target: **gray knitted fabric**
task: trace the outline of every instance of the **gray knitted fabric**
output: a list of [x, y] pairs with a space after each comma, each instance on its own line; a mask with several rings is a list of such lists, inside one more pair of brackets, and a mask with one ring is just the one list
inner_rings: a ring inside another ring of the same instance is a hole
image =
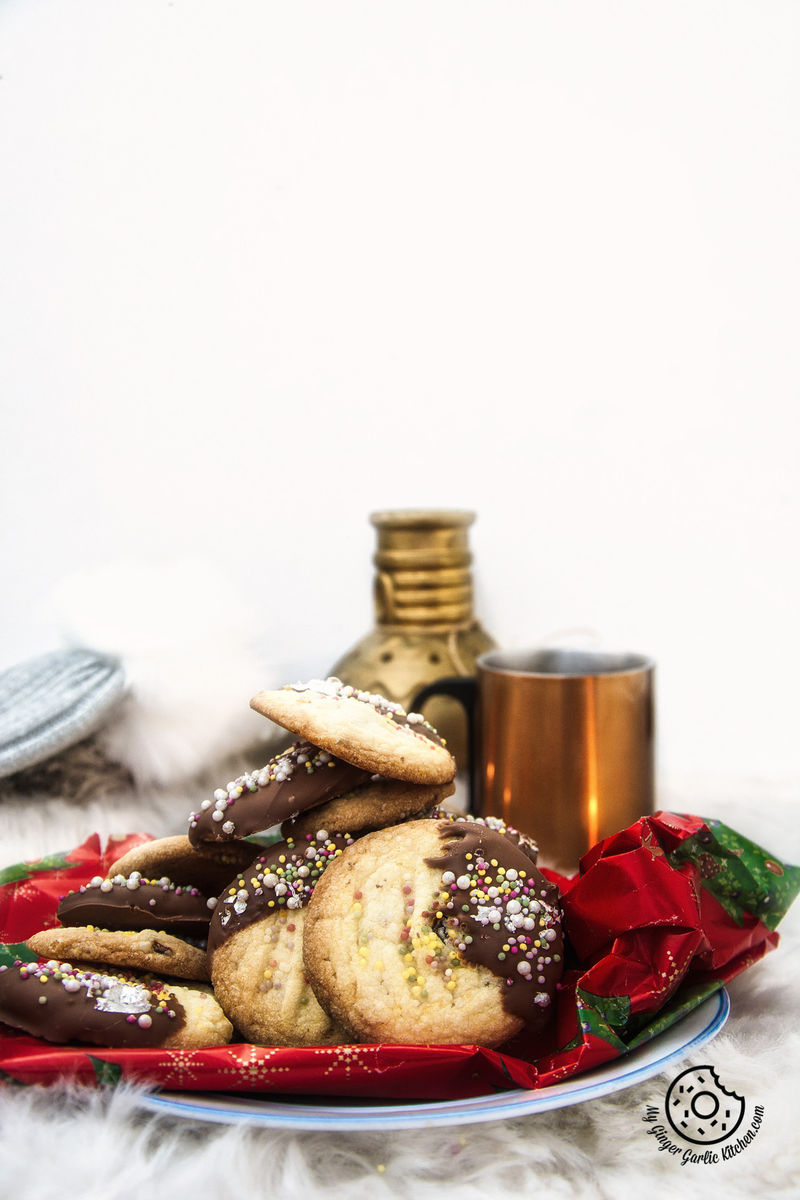
[[121, 664], [117, 659], [86, 649], [71, 649], [50, 653], [22, 663], [0, 673], [0, 778], [37, 764], [90, 735], [102, 725], [125, 693], [125, 675]]

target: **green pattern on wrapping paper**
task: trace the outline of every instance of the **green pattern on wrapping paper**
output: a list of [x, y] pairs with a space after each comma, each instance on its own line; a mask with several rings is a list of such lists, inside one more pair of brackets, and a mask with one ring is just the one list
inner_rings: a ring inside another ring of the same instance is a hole
[[0, 965], [12, 966], [17, 959], [26, 962], [38, 962], [39, 956], [28, 949], [25, 943], [8, 944], [0, 943]]
[[630, 1013], [630, 999], [626, 996], [603, 997], [595, 995], [579, 987], [576, 994], [578, 1013], [578, 1018], [582, 1033], [567, 1046], [560, 1049], [571, 1049], [583, 1042], [583, 1034], [589, 1033], [611, 1045], [620, 1053], [626, 1050], [625, 1044], [613, 1027], [615, 1025], [624, 1025]]
[[102, 1086], [112, 1087], [117, 1085], [122, 1078], [123, 1072], [121, 1065], [111, 1062], [109, 1062], [87, 1053], [87, 1057], [93, 1068], [97, 1083]]
[[701, 883], [739, 926], [743, 925], [745, 912], [755, 916], [771, 931], [776, 928], [800, 890], [800, 868], [783, 863], [720, 821], [706, 820], [711, 833], [701, 832], [684, 840], [666, 859], [676, 868], [688, 861], [694, 863], [699, 873]]
[[0, 871], [0, 886], [21, 882], [41, 873], [63, 869], [73, 869], [80, 864], [70, 861], [61, 852], [30, 862], [25, 862], [13, 865]]
[[704, 983], [684, 985], [680, 987], [669, 1003], [660, 1009], [656, 1017], [652, 1019], [645, 1015], [634, 1016], [631, 1021], [629, 1033], [634, 1034], [627, 1040], [627, 1050], [631, 1051], [648, 1042], [663, 1032], [705, 1001], [709, 997], [721, 989], [721, 982], [712, 980]]

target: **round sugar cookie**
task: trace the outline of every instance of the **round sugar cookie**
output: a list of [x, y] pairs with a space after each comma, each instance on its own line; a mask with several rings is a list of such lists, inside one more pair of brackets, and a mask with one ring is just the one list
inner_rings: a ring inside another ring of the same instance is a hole
[[41, 957], [54, 958], [130, 968], [136, 970], [207, 982], [209, 978], [206, 952], [184, 940], [161, 930], [146, 929], [130, 931], [100, 930], [90, 925], [47, 929], [32, 935], [27, 941], [28, 948]]
[[190, 814], [188, 837], [194, 846], [218, 842], [225, 842], [263, 831], [366, 782], [368, 773], [305, 741], [298, 741], [291, 747], [276, 755], [260, 770], [246, 773], [214, 792], [213, 798], [204, 800], [199, 811]]
[[355, 789], [322, 805], [309, 810], [293, 820], [284, 822], [281, 828], [281, 836], [297, 838], [324, 828], [330, 833], [361, 833], [392, 825], [434, 809], [456, 790], [453, 784], [427, 785], [412, 784], [402, 781], [382, 778], [375, 778]]
[[209, 950], [213, 987], [224, 1012], [243, 1035], [256, 1044], [290, 1046], [332, 1044], [348, 1039], [346, 1033], [320, 1006], [308, 982], [303, 963], [303, 933], [307, 905], [321, 874], [352, 840], [347, 834], [335, 836], [323, 832], [274, 845], [221, 896], [210, 927]]
[[17, 962], [9, 966], [0, 966], [0, 1021], [55, 1043], [75, 1041], [102, 1046], [138, 1048], [159, 1047], [198, 1049], [228, 1043], [233, 1029], [212, 995], [186, 987], [139, 979], [127, 973], [86, 970], [55, 959], [43, 963]]
[[421, 820], [364, 835], [330, 864], [310, 900], [304, 936], [304, 959], [309, 980], [321, 1004], [362, 1042], [500, 1045], [527, 1025], [539, 1029], [552, 1013], [552, 999], [564, 965], [558, 890], [540, 874], [525, 853], [498, 832], [474, 822]]
[[108, 870], [108, 876], [128, 875], [135, 871], [145, 878], [158, 878], [165, 876], [177, 885], [195, 886], [208, 895], [215, 895], [236, 874], [247, 867], [261, 852], [261, 847], [248, 842], [204, 843], [194, 848], [187, 835], [183, 834], [151, 840], [137, 845], [113, 863]]
[[358, 690], [332, 677], [328, 679], [293, 684], [278, 690], [259, 692], [250, 702], [253, 708], [277, 723], [344, 760], [371, 773], [415, 783], [440, 784], [455, 778], [456, 764], [441, 738], [420, 714], [408, 714], [401, 706], [379, 695]]

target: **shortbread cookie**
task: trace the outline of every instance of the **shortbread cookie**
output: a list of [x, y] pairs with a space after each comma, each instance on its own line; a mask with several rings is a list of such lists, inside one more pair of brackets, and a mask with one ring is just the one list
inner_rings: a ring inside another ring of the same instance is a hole
[[291, 836], [296, 839], [323, 828], [330, 833], [348, 832], [355, 834], [389, 826], [434, 809], [456, 790], [453, 784], [421, 785], [379, 777], [346, 794], [308, 811], [295, 819], [282, 823], [281, 832], [283, 837]]
[[226, 1014], [245, 1037], [256, 1044], [293, 1046], [337, 1043], [348, 1038], [344, 1030], [320, 1007], [307, 980], [303, 964], [303, 933], [307, 904], [323, 871], [353, 840], [347, 835], [330, 836], [324, 830], [315, 835], [273, 846], [221, 896], [210, 926], [209, 951], [215, 993]]
[[290, 748], [275, 756], [261, 769], [241, 776], [215, 791], [213, 798], [204, 800], [200, 810], [190, 815], [188, 837], [193, 845], [238, 839], [267, 829], [346, 792], [368, 780], [368, 773], [305, 741], [298, 741]]
[[49, 928], [33, 935], [25, 943], [38, 956], [124, 967], [187, 979], [206, 981], [209, 977], [206, 952], [182, 939], [160, 930], [115, 931], [87, 926]]
[[206, 939], [211, 912], [216, 903], [194, 887], [175, 885], [165, 875], [157, 880], [143, 878], [135, 871], [126, 876], [117, 874], [110, 878], [95, 877], [86, 884], [62, 897], [57, 910], [57, 917], [63, 926], [91, 925], [108, 930], [162, 929], [180, 935]]
[[309, 906], [304, 937], [304, 959], [309, 979], [321, 1004], [362, 1042], [464, 1044], [498, 1046], [527, 1025], [539, 1028], [551, 1014], [554, 990], [562, 971], [563, 946], [557, 889], [539, 873], [525, 853], [497, 832], [475, 822], [448, 822], [423, 819], [365, 835], [333, 862], [319, 882]]
[[449, 782], [456, 774], [455, 761], [434, 729], [420, 714], [407, 713], [402, 706], [379, 695], [358, 690], [332, 677], [328, 679], [293, 684], [278, 690], [260, 692], [249, 702], [254, 709], [303, 738], [366, 771], [411, 782], [432, 784]]
[[0, 1020], [31, 1035], [58, 1043], [77, 1041], [101, 1046], [134, 1048], [161, 1047], [197, 1049], [228, 1043], [233, 1029], [211, 994], [184, 987], [140, 980], [126, 973], [83, 970], [57, 959], [37, 964], [17, 961], [11, 966], [0, 966]]
[[215, 896], [236, 874], [247, 867], [261, 853], [261, 847], [247, 842], [221, 843], [204, 843], [195, 848], [186, 835], [177, 835], [141, 843], [113, 863], [107, 872], [109, 876], [128, 875], [135, 871], [145, 878], [157, 879], [164, 875], [177, 885], [195, 886], [206, 894]]

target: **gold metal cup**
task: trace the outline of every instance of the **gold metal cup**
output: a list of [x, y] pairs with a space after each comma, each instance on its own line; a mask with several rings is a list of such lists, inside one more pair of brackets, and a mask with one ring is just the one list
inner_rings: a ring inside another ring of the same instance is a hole
[[476, 815], [499, 817], [536, 839], [545, 864], [573, 870], [581, 856], [600, 839], [622, 829], [654, 810], [654, 662], [643, 655], [601, 653], [567, 649], [537, 649], [517, 652], [491, 651], [479, 657], [474, 681], [442, 680], [422, 694], [440, 691], [459, 697], [471, 713], [471, 805]]
[[590, 846], [654, 810], [654, 665], [650, 659], [634, 654], [605, 654], [568, 650], [545, 649], [519, 653], [490, 652], [478, 660], [478, 697], [476, 726], [477, 806], [481, 814], [498, 816], [537, 839], [544, 858], [554, 863], [572, 867]]

